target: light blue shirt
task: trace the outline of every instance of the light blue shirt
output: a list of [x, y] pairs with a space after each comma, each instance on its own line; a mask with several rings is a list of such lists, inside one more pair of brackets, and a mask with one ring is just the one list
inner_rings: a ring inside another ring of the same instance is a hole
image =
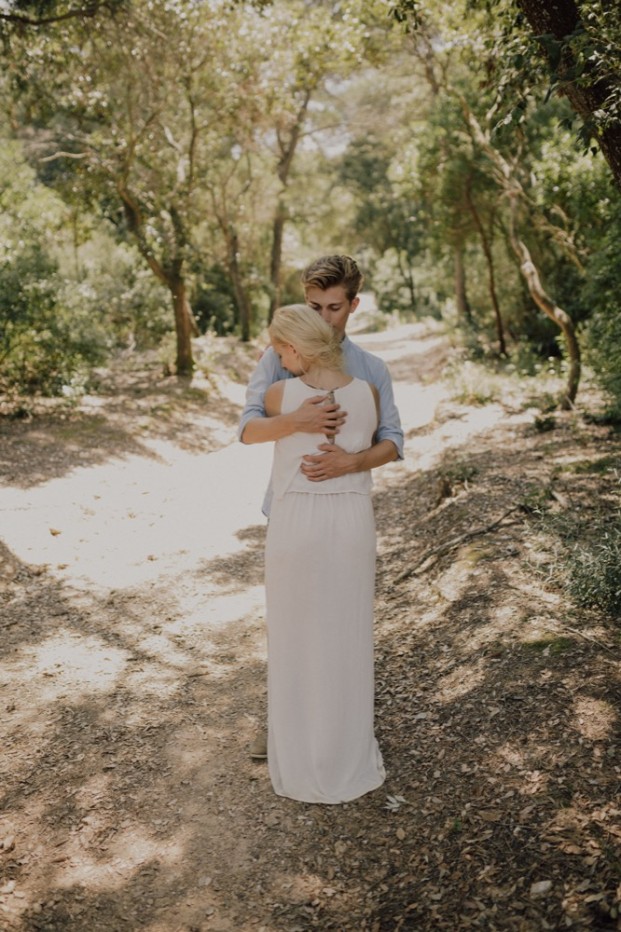
[[[395, 404], [391, 378], [387, 367], [383, 360], [362, 349], [345, 336], [342, 345], [345, 368], [348, 374], [371, 383], [377, 388], [380, 400], [380, 418], [374, 441], [391, 440], [397, 449], [398, 457], [402, 460], [404, 437], [398, 410]], [[246, 395], [246, 403], [242, 413], [238, 430], [238, 439], [242, 439], [243, 432], [248, 422], [258, 417], [265, 417], [264, 397], [269, 386], [275, 382], [290, 377], [290, 373], [281, 366], [279, 358], [273, 348], [269, 347], [262, 356], [249, 382]], [[270, 487], [267, 491], [263, 506], [263, 513], [268, 515], [272, 496]]]

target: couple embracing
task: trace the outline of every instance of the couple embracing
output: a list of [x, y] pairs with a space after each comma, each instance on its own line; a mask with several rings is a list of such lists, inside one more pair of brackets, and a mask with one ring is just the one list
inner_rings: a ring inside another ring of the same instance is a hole
[[[362, 276], [353, 258], [333, 254], [316, 260], [304, 271], [302, 279], [306, 304], [278, 309], [269, 328], [271, 345], [262, 357], [250, 381], [238, 433], [244, 443], [275, 442], [272, 475], [264, 505], [268, 520], [265, 560], [266, 607], [268, 647], [268, 729], [266, 750], [270, 777], [275, 793], [300, 801], [331, 804], [350, 801], [380, 786], [386, 774], [374, 732], [373, 624], [376, 539], [371, 494], [371, 470], [403, 456], [403, 436], [388, 371], [383, 361], [358, 347], [345, 335], [347, 321], [358, 305]], [[253, 756], [264, 756], [266, 751], [258, 748]]]

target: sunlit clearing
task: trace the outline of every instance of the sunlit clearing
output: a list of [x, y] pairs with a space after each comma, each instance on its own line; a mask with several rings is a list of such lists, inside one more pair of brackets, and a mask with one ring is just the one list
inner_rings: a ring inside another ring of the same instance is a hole
[[518, 423], [527, 421], [527, 416], [515, 416], [509, 419], [501, 405], [491, 404], [485, 407], [472, 409], [463, 417], [450, 419], [427, 435], [407, 439], [405, 449], [408, 468], [417, 472], [423, 472], [432, 468], [436, 462], [446, 455], [446, 449], [463, 446], [473, 437], [491, 430], [500, 422]]
[[242, 457], [237, 443], [209, 455], [190, 454], [171, 445], [159, 445], [157, 458], [133, 456], [94, 467], [86, 467], [32, 489], [0, 488], [0, 510], [19, 512], [20, 519], [2, 530], [5, 543], [16, 557], [29, 564], [46, 565], [49, 573], [84, 591], [123, 589], [152, 582], [167, 572], [180, 577], [207, 560], [242, 552], [247, 546], [234, 532], [248, 523], [248, 514], [262, 522], [260, 506], [269, 477], [270, 444], [244, 447]]

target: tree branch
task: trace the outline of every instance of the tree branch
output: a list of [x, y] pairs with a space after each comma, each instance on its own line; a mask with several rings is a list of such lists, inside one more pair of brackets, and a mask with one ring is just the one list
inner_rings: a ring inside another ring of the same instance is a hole
[[[469, 531], [445, 543], [430, 549], [425, 554], [416, 564], [401, 573], [395, 578], [394, 583], [398, 584], [410, 577], [428, 569], [441, 557], [470, 539], [490, 532], [500, 525], [508, 516], [521, 509], [522, 505], [514, 505], [498, 518], [486, 526]], [[431, 559], [433, 563], [426, 565]]]
[[5, 12], [0, 12], [0, 22], [5, 22], [11, 24], [36, 28], [78, 18], [93, 18], [103, 9], [113, 12], [124, 0], [120, 0], [116, 3], [106, 0], [94, 1], [83, 6], [79, 6], [55, 15], [35, 18], [21, 13]]

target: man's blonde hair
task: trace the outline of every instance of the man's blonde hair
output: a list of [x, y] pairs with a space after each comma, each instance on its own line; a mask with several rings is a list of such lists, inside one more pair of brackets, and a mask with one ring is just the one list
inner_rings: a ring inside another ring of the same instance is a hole
[[348, 300], [352, 302], [362, 288], [363, 276], [356, 262], [352, 257], [345, 255], [327, 255], [319, 258], [310, 264], [302, 273], [301, 282], [305, 290], [309, 287], [317, 287], [323, 291], [336, 286], [342, 286], [345, 290]]
[[274, 344], [289, 344], [297, 350], [305, 367], [315, 364], [325, 368], [343, 370], [343, 359], [339, 336], [331, 326], [323, 320], [320, 314], [303, 304], [294, 304], [277, 309], [268, 330], [270, 338]]

